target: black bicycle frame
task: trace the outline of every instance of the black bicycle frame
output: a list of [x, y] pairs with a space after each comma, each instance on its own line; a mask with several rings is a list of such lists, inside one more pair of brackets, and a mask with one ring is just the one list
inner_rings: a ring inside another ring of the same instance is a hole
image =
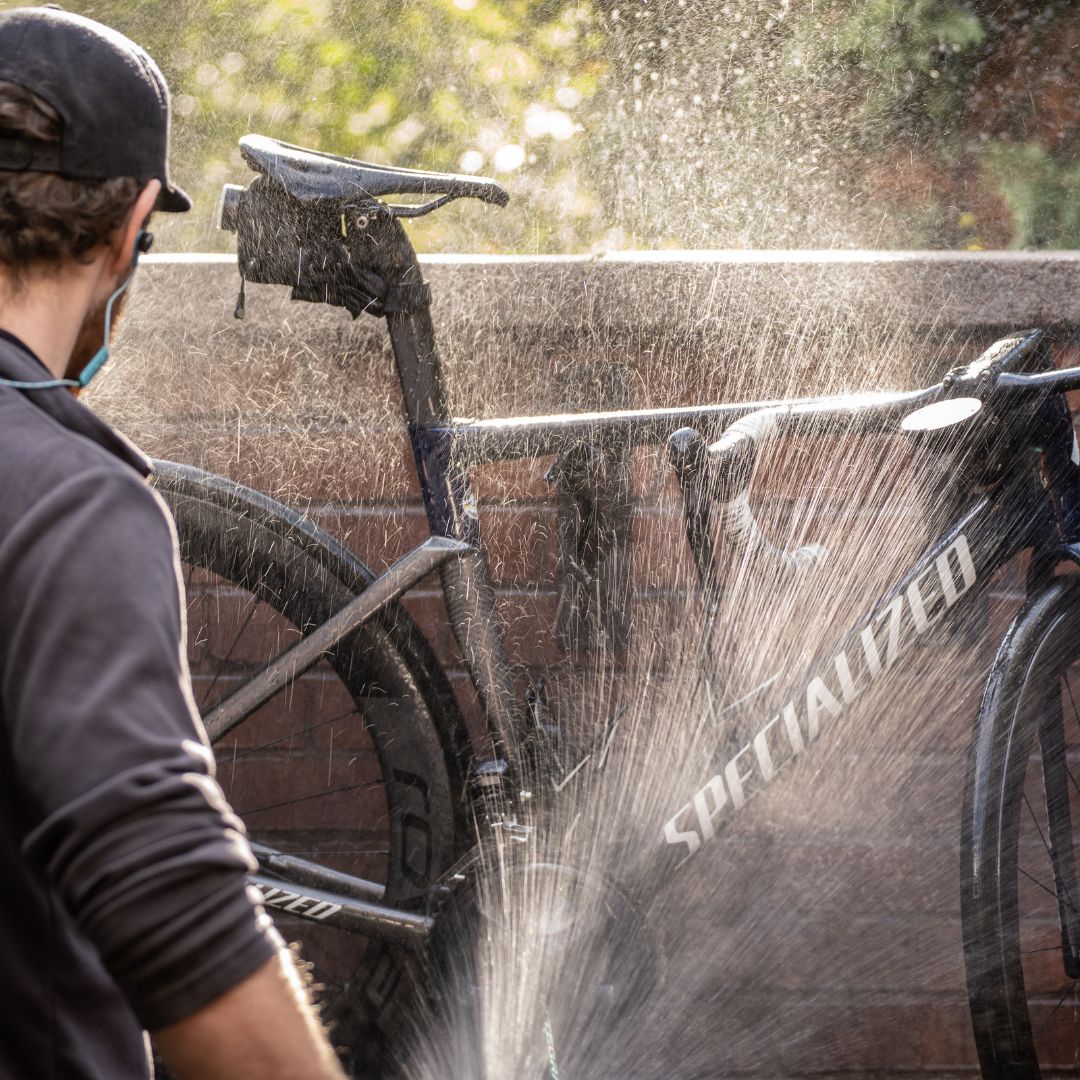
[[[781, 693], [770, 691], [769, 700], [782, 703], [765, 711], [734, 750], [724, 743], [702, 762], [703, 783], [658, 829], [658, 859], [666, 860], [671, 871], [686, 863], [789, 764], [805, 754], [862, 694], [901, 669], [931, 628], [958, 620], [999, 569], [1023, 549], [1032, 548], [1045, 567], [1080, 554], [1070, 547], [1080, 541], [1080, 475], [1063, 436], [1072, 430], [1067, 411], [1058, 410], [1055, 438], [1046, 439], [1039, 467], [1017, 468], [1005, 481], [976, 497], [941, 533], [921, 557], [850, 631]], [[271, 906], [330, 925], [411, 945], [421, 945], [434, 923], [430, 917], [380, 906], [381, 890], [304, 860], [260, 850], [260, 861], [268, 872], [255, 878]], [[424, 478], [429, 492], [461, 499], [460, 472], [433, 470]], [[560, 427], [538, 420], [530, 424], [513, 421], [513, 429], [525, 439]], [[686, 413], [673, 409], [640, 441], [651, 442]], [[729, 406], [697, 413], [719, 418], [743, 407]], [[591, 432], [605, 432], [607, 416], [589, 419]], [[893, 432], [894, 405], [879, 411]], [[610, 417], [616, 430], [623, 422], [621, 414]], [[870, 427], [870, 417], [862, 416], [859, 426]], [[662, 872], [656, 880], [669, 881], [670, 875]], [[441, 438], [453, 429], [437, 429]]]
[[[1070, 386], [1050, 386], [1034, 410], [1025, 410], [1018, 431], [1032, 427], [1032, 439], [1016, 441], [1017, 460], [947, 524], [921, 557], [862, 619], [780, 696], [738, 747], [719, 746], [702, 764], [703, 785], [658, 828], [659, 856], [677, 866], [686, 862], [789, 763], [804, 753], [870, 687], [898, 669], [933, 625], [954, 620], [997, 570], [1024, 548], [1034, 548], [1028, 589], [1040, 588], [1062, 557], [1080, 561], [1080, 483], [1069, 411], [1060, 391]], [[492, 745], [478, 749], [473, 779], [480, 791], [514, 791], [510, 749], [522, 733], [522, 711], [515, 699], [507, 654], [483, 549], [469, 469], [484, 462], [566, 451], [567, 444], [595, 444], [607, 449], [658, 443], [689, 424], [712, 438], [737, 419], [772, 403], [824, 420], [820, 430], [832, 432], [829, 409], [816, 402], [752, 403], [455, 423], [450, 414], [442, 366], [427, 304], [386, 314], [412, 447], [431, 534], [447, 541], [427, 567], [438, 564], [452, 626], [491, 729]], [[261, 872], [255, 878], [270, 906], [327, 925], [410, 944], [422, 944], [433, 924], [430, 915], [398, 911], [381, 904], [382, 888], [269, 849], [257, 850]], [[422, 274], [410, 242], [396, 219], [382, 217], [376, 242], [364, 248], [366, 265], [402, 295], [422, 295]], [[896, 434], [898, 417], [935, 396], [936, 390], [887, 396], [877, 406], [838, 409], [862, 433]], [[406, 574], [382, 585], [382, 594], [398, 595]]]
[[1019, 485], [1011, 490], [980, 498], [944, 532], [863, 619], [799, 678], [784, 683], [786, 692], [770, 691], [769, 702], [779, 702], [753, 722], [741, 721], [739, 727], [751, 731], [734, 749], [723, 743], [702, 765], [702, 774], [710, 777], [663, 826], [663, 838], [676, 866], [684, 864], [784, 768], [802, 755], [866, 692], [900, 669], [916, 645], [938, 624], [956, 619], [1004, 564], [1026, 545], [1025, 515], [1032, 503], [1029, 485]]
[[[470, 481], [470, 469], [485, 462], [561, 451], [573, 442], [598, 444], [610, 449], [619, 441], [625, 446], [659, 442], [686, 423], [697, 423], [717, 432], [758, 405], [753, 404], [708, 406], [696, 408], [455, 423], [450, 414], [446, 381], [428, 306], [422, 303], [410, 309], [387, 314], [387, 323], [405, 409], [408, 431], [431, 535], [467, 544], [472, 553], [444, 564], [440, 572], [451, 624], [492, 733], [492, 746], [478, 748], [473, 777], [478, 787], [499, 790], [511, 767], [506, 748], [515, 745], [523, 733], [523, 714], [514, 692], [505, 642], [495, 607], [495, 596], [482, 547], [476, 500]], [[372, 269], [392, 288], [414, 288], [422, 282], [422, 272], [410, 242], [399, 221], [385, 216], [378, 221], [379, 243], [364, 249]]]

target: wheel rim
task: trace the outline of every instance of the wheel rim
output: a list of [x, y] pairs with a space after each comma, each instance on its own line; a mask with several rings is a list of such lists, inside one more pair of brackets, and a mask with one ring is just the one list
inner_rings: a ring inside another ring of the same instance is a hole
[[[1080, 1044], [1080, 1015], [1075, 996], [1075, 971], [1066, 978], [1059, 926], [1052, 841], [1058, 839], [1062, 851], [1074, 852], [1080, 807], [1073, 779], [1080, 781], [1077, 752], [1080, 747], [1080, 682], [1070, 668], [1080, 653], [1080, 622], [1074, 616], [1080, 597], [1080, 578], [1059, 579], [1010, 629], [987, 686], [972, 751], [965, 804], [962, 907], [968, 987], [974, 1031], [984, 1077], [1015, 1080], [1076, 1074], [1076, 1049]], [[1062, 745], [1069, 749], [1068, 771], [1052, 765], [1049, 787], [1044, 778], [1044, 743], [1048, 749], [1045, 761], [1063, 766]], [[1046, 794], [1063, 790], [1070, 786], [1068, 802], [1056, 797], [1049, 812]], [[1058, 740], [1047, 736], [1056, 729]]]
[[[365, 628], [340, 642], [331, 663], [323, 662], [267, 702], [216, 745], [219, 781], [256, 841], [386, 886], [385, 903], [410, 909], [424, 897], [432, 879], [456, 857], [452, 797], [458, 793], [442, 756], [437, 732], [411, 677], [386, 656], [384, 630]], [[259, 525], [257, 510], [219, 506], [174, 490], [164, 492], [177, 521], [188, 604], [189, 660], [197, 703], [205, 713], [275, 656], [344, 605], [352, 594], [334, 574], [320, 547], [275, 522]], [[401, 1019], [400, 1000], [408, 985], [398, 951], [336, 929], [273, 912], [286, 938], [300, 941], [303, 958], [314, 966], [313, 977], [337, 1042], [367, 1075], [378, 1075], [387, 1043], [374, 1036], [373, 1026], [392, 1039]]]
[[[374, 743], [357, 702], [330, 663], [324, 661], [279, 692], [214, 745], [219, 783], [254, 841], [386, 886], [389, 872], [390, 842], [387, 793]], [[301, 628], [248, 590], [191, 563], [184, 564], [188, 620], [188, 657], [196, 703], [203, 715], [259, 671], [269, 657], [277, 655], [301, 638]], [[364, 941], [324, 926], [317, 929], [298, 917], [275, 913], [275, 920], [288, 940], [300, 940], [305, 959], [315, 965], [317, 981], [333, 992], [341, 989], [363, 959]]]
[[1075, 952], [1080, 914], [1080, 894], [1077, 890], [1076, 871], [1080, 826], [1080, 671], [1073, 665], [1077, 653], [1073, 646], [1053, 658], [1045, 687], [1034, 689], [1032, 714], [1038, 716], [1038, 730], [1028, 732], [1028, 752], [1022, 766], [1016, 845], [1016, 944], [1021, 983], [1014, 992], [1022, 997], [1033, 1048], [1043, 1076], [1075, 1075], [1080, 1064], [1080, 980], [1069, 952]]

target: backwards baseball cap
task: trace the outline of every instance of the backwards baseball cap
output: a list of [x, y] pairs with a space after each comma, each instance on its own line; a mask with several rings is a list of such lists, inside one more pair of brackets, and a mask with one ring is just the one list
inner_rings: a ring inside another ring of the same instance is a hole
[[73, 179], [97, 180], [128, 176], [144, 182], [157, 178], [163, 186], [157, 209], [180, 213], [192, 207], [191, 197], [170, 181], [167, 160], [170, 125], [170, 97], [163, 75], [147, 53], [124, 35], [93, 20], [52, 7], [14, 9], [0, 14], [0, 80], [17, 84], [43, 98], [62, 118], [62, 134], [58, 144], [0, 136], [0, 170], [54, 172]]

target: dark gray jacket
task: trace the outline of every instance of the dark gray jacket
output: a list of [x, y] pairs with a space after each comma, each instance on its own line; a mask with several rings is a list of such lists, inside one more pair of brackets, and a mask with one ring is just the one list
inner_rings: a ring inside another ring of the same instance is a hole
[[[183, 609], [174, 529], [165, 506], [146, 484], [149, 464], [132, 446], [62, 389], [24, 391], [0, 386], [0, 944], [5, 1004], [0, 1017], [0, 1077], [127, 1080], [148, 1075], [142, 1028], [161, 1028], [186, 1017], [249, 975], [273, 955], [277, 938], [244, 882], [253, 862], [241, 829], [213, 777], [213, 762], [191, 695], [185, 655]], [[0, 377], [44, 380], [50, 373], [18, 340], [0, 331]]]

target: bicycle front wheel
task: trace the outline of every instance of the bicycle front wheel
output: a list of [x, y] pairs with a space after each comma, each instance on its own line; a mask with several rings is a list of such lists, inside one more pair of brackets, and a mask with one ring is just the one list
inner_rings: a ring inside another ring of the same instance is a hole
[[984, 1077], [1011, 1080], [1074, 1076], [1080, 1071], [1080, 892], [1077, 887], [1076, 854], [1080, 833], [1080, 661], [1080, 575], [1060, 577], [1020, 615], [1004, 641], [985, 693], [970, 763], [964, 813], [962, 905], [966, 970], [973, 1025]]
[[[214, 745], [219, 783], [254, 841], [383, 887], [383, 904], [416, 911], [433, 882], [457, 857], [462, 784], [457, 762], [444, 744], [424, 688], [397, 650], [385, 622], [367, 624], [339, 643], [330, 657], [286, 686]], [[204, 716], [267, 663], [319, 626], [351, 599], [354, 590], [341, 581], [341, 561], [263, 498], [230, 497], [167, 477], [158, 485], [176, 520], [187, 598], [188, 654], [196, 702]], [[299, 941], [304, 960], [310, 963], [322, 1016], [347, 1062], [367, 1075], [380, 1075], [408, 990], [404, 955], [389, 946], [356, 938], [340, 930], [272, 911], [286, 940]]]

